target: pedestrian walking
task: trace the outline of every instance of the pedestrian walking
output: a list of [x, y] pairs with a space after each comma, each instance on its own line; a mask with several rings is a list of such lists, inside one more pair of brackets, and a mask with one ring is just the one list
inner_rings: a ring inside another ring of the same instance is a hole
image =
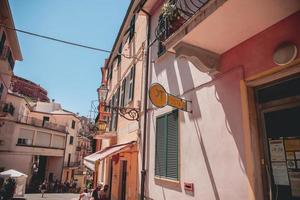
[[93, 200], [99, 200], [100, 198], [100, 194], [101, 186], [102, 185], [98, 186], [93, 190], [92, 194]]
[[88, 193], [88, 189], [84, 189], [84, 191], [80, 194], [79, 199], [80, 200], [90, 200], [91, 198], [91, 196], [89, 192]]
[[100, 192], [100, 199], [98, 200], [109, 200], [109, 190], [108, 192], [109, 186], [108, 185], [104, 185], [103, 191], [102, 189]]
[[42, 199], [44, 196], [45, 191], [46, 193], [47, 187], [47, 183], [45, 179], [44, 181], [40, 186], [40, 190], [42, 194]]

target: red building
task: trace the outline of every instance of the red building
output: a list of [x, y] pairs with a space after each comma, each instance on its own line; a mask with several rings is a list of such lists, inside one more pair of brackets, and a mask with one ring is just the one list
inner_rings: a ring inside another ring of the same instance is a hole
[[12, 90], [13, 92], [21, 94], [30, 98], [35, 101], [40, 100], [38, 101], [48, 102], [50, 101], [47, 95], [48, 94], [47, 90], [46, 90], [39, 85], [33, 82], [28, 80], [14, 75], [12, 78], [11, 82]]

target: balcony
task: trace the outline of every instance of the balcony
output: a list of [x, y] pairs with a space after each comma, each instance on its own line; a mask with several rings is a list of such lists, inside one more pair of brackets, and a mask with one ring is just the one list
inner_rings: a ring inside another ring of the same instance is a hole
[[160, 41], [164, 41], [167, 39], [187, 21], [208, 2], [210, 0], [168, 0], [163, 6], [161, 15], [159, 19], [158, 25], [156, 29], [156, 36]]
[[300, 9], [299, 0], [291, 0], [287, 1], [275, 0], [264, 0], [266, 1], [257, 0], [171, 0], [170, 11], [175, 17], [171, 17], [164, 18], [165, 8], [165, 3], [161, 10], [161, 15], [156, 30], [156, 37], [165, 48], [168, 51], [175, 53], [176, 57], [184, 57], [194, 64], [199, 70], [208, 73], [216, 73], [218, 69], [220, 55], [273, 25], [296, 12]]
[[64, 162], [64, 167], [72, 168], [79, 167], [81, 163], [82, 162], [78, 161], [76, 162]]
[[34, 126], [48, 129], [61, 132], [65, 132], [66, 134], [66, 126], [54, 123], [48, 121], [44, 121], [40, 119], [32, 117], [25, 116], [21, 115], [20, 114], [17, 118], [17, 122], [26, 124]]

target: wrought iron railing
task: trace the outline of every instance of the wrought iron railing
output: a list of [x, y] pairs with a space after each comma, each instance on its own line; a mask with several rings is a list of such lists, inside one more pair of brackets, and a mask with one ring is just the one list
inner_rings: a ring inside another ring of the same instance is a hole
[[75, 162], [64, 162], [64, 167], [79, 167], [81, 163], [82, 162], [79, 161]]
[[45, 128], [62, 132], [66, 132], [66, 126], [58, 124], [43, 120], [37, 118], [31, 117], [20, 115], [18, 115], [17, 118], [17, 122], [23, 123], [34, 126], [41, 127]]
[[164, 41], [168, 38], [177, 30], [198, 11], [206, 4], [207, 4], [209, 0], [167, 0], [165, 4], [163, 5], [161, 15], [160, 14], [158, 25], [155, 32], [156, 32], [156, 38], [160, 41]]

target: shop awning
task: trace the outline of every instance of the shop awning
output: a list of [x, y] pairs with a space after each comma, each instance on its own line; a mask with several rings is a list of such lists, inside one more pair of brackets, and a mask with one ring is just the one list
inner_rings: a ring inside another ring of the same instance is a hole
[[109, 156], [111, 156], [120, 152], [123, 151], [129, 147], [133, 144], [137, 142], [136, 141], [132, 141], [127, 143], [122, 144], [114, 145], [106, 148], [100, 151], [94, 153], [88, 156], [84, 157], [84, 165], [91, 170], [95, 171], [95, 162], [98, 160], [102, 160]]

